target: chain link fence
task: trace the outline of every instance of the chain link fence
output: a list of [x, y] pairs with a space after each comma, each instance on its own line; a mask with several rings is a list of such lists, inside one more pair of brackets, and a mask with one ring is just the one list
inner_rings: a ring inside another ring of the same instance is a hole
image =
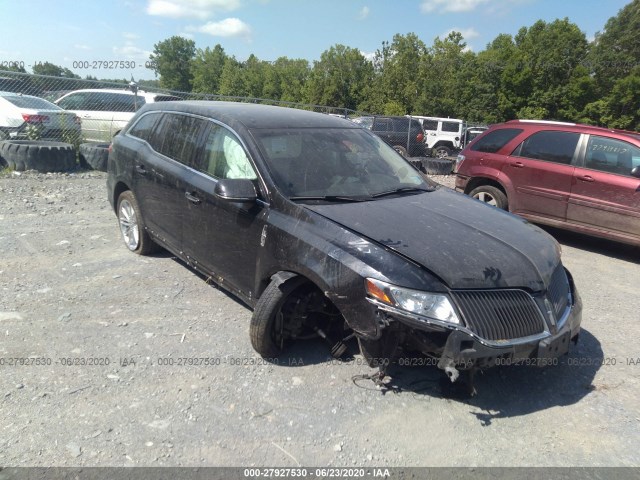
[[[108, 144], [142, 106], [148, 103], [167, 101], [194, 100], [227, 101], [274, 105], [308, 110], [349, 119], [363, 127], [371, 130], [400, 153], [417, 161], [429, 157], [452, 160], [470, 139], [468, 133], [469, 127], [463, 120], [413, 116], [387, 116], [373, 115], [344, 108], [259, 98], [176, 91], [158, 88], [151, 82], [108, 81], [46, 76], [0, 70], [0, 140], [54, 140], [72, 144], [79, 151], [81, 145], [88, 142]], [[437, 165], [440, 170], [450, 170], [451, 162]]]
[[359, 113], [349, 109], [327, 106], [258, 98], [175, 91], [145, 85], [144, 81], [140, 82], [88, 80], [73, 78], [53, 77], [0, 70], [0, 139], [54, 139], [76, 144], [84, 142], [107, 142], [124, 127], [137, 110], [147, 103], [164, 101], [197, 100], [227, 101], [275, 105], [308, 110], [348, 118], [360, 117]]

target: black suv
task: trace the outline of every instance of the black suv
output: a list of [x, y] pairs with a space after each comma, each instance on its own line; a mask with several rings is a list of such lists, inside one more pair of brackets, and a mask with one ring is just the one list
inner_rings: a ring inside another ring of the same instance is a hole
[[426, 147], [424, 131], [421, 124], [418, 120], [400, 116], [381, 116], [373, 118], [373, 122], [370, 129], [403, 156], [424, 156]]
[[535, 358], [537, 364], [551, 364], [569, 349], [570, 340], [577, 341], [581, 320], [581, 301], [568, 271], [562, 266], [558, 244], [547, 233], [519, 218], [425, 180], [413, 166], [372, 133], [347, 120], [301, 110], [250, 104], [188, 101], [146, 104], [114, 140], [108, 163], [108, 195], [126, 245], [133, 253], [148, 254], [160, 245], [254, 308], [249, 331], [254, 349], [265, 357], [275, 357], [291, 341], [318, 336], [329, 342], [333, 356], [345, 354], [348, 337], [355, 335], [366, 361], [385, 369], [400, 347], [431, 356], [454, 382], [459, 374], [501, 363]]

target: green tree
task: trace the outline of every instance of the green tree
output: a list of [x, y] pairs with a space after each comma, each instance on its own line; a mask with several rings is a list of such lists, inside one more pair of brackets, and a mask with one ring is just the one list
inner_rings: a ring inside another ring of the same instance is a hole
[[246, 96], [248, 95], [245, 89], [245, 84], [243, 76], [242, 65], [232, 56], [226, 58], [223, 67], [220, 79], [219, 91], [220, 95], [231, 96]]
[[603, 32], [596, 34], [589, 60], [590, 65], [595, 73], [598, 85], [602, 92], [607, 93], [616, 81], [629, 75], [636, 65], [640, 64], [640, 11], [640, 0], [633, 0], [618, 12], [618, 14], [607, 21]]
[[424, 42], [413, 32], [406, 35], [395, 34], [391, 43], [383, 42], [382, 48], [377, 51], [374, 58], [374, 63], [377, 76], [376, 82], [367, 92], [367, 100], [364, 107], [373, 107], [372, 111], [380, 111], [380, 107], [388, 111], [388, 105], [394, 105], [393, 109], [397, 111], [399, 106], [403, 107], [404, 113], [420, 113], [424, 107], [422, 99], [425, 89], [425, 74], [427, 66], [427, 48]]
[[265, 69], [263, 90], [262, 97], [266, 98], [286, 101], [291, 102], [304, 102], [304, 88], [310, 73], [309, 63], [303, 59], [290, 59], [286, 57], [280, 57]]
[[470, 80], [469, 76], [473, 70], [468, 67], [474, 66], [475, 56], [472, 52], [466, 50], [467, 45], [460, 32], [451, 32], [443, 41], [437, 36], [433, 45], [424, 56], [421, 63], [422, 69], [419, 75], [421, 79], [416, 106], [417, 112], [428, 112], [428, 115], [458, 117], [463, 116], [465, 108], [463, 101], [463, 96], [465, 92], [465, 86]]
[[573, 120], [565, 115], [573, 110], [567, 95], [568, 90], [578, 88], [589, 74], [584, 68], [580, 68], [585, 61], [588, 51], [588, 44], [585, 34], [566, 18], [549, 23], [539, 20], [531, 28], [522, 27], [515, 38], [518, 53], [515, 57], [516, 61], [509, 66], [510, 73], [515, 74], [511, 80], [503, 76], [503, 84], [511, 94], [515, 102], [516, 114], [521, 118], [529, 115], [532, 111], [543, 115], [546, 119]]
[[156, 74], [160, 76], [160, 85], [164, 88], [181, 91], [190, 92], [192, 88], [193, 75], [192, 70], [192, 63], [196, 52], [195, 41], [179, 36], [173, 36], [154, 45], [154, 51], [149, 57], [151, 65], [150, 67]]
[[315, 61], [306, 84], [306, 101], [309, 103], [356, 109], [363, 99], [362, 93], [366, 85], [372, 81], [373, 73], [373, 64], [366, 59], [358, 49], [348, 47], [338, 44], [323, 52], [319, 61]]
[[263, 88], [265, 80], [265, 71], [269, 68], [269, 64], [258, 59], [255, 55], [251, 54], [247, 60], [242, 65], [242, 74], [245, 94], [254, 98], [261, 98], [263, 93]]
[[58, 77], [73, 78], [79, 79], [81, 77], [75, 74], [67, 68], [56, 65], [49, 62], [40, 63], [40, 62], [33, 65], [32, 69], [34, 74]]
[[0, 66], [0, 70], [18, 73], [27, 73], [24, 67], [17, 62], [13, 63], [10, 63], [6, 65]]
[[192, 88], [193, 92], [216, 94], [219, 92], [221, 76], [227, 56], [222, 46], [218, 43], [212, 50], [207, 46], [204, 50], [198, 49], [192, 62]]

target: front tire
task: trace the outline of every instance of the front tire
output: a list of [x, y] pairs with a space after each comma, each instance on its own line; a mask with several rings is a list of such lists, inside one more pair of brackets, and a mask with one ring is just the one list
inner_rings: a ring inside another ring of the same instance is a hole
[[285, 318], [282, 309], [293, 292], [305, 282], [304, 278], [297, 276], [292, 276], [288, 278], [275, 278], [271, 281], [258, 300], [251, 319], [250, 328], [250, 338], [254, 350], [264, 358], [273, 358], [280, 355], [285, 346], [284, 327]]
[[134, 195], [131, 191], [125, 191], [118, 197], [117, 208], [117, 213], [121, 234], [124, 242], [128, 249], [134, 253], [141, 255], [147, 255], [157, 250], [158, 246], [153, 241], [145, 229], [143, 220], [138, 203]]
[[508, 200], [506, 195], [499, 188], [489, 185], [483, 185], [476, 188], [469, 193], [470, 196], [478, 200], [501, 209], [506, 210], [508, 209]]

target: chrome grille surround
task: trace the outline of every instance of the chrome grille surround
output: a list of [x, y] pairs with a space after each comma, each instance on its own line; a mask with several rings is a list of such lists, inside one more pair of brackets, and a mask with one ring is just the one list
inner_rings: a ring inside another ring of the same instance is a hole
[[497, 289], [495, 290], [458, 290], [451, 291], [451, 296], [456, 304], [468, 329], [480, 338], [493, 342], [506, 341], [538, 336], [549, 331], [541, 311], [533, 297], [524, 290], [516, 289]]

